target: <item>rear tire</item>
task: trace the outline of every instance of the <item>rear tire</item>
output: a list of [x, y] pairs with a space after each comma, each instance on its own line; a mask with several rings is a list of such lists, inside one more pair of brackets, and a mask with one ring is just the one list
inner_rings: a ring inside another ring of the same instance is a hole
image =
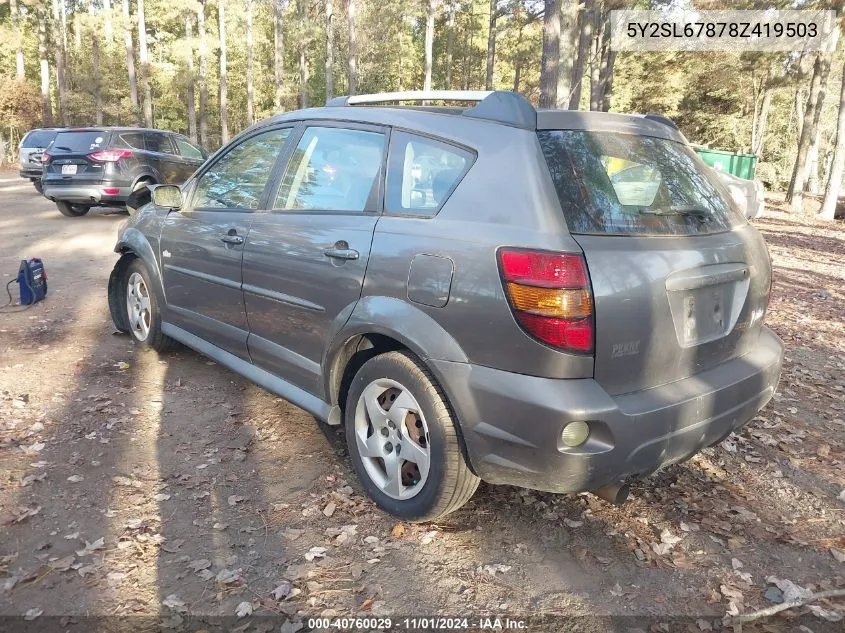
[[56, 205], [59, 211], [66, 217], [81, 217], [88, 213], [91, 207], [84, 205], [74, 205], [66, 201], [56, 201]]
[[128, 265], [120, 285], [124, 315], [123, 323], [127, 326], [130, 335], [136, 345], [151, 348], [159, 352], [163, 352], [171, 349], [176, 345], [176, 341], [162, 333], [161, 329], [162, 321], [159, 299], [156, 294], [153, 280], [146, 267], [140, 259], [134, 259]]
[[393, 351], [375, 357], [364, 363], [351, 382], [345, 409], [346, 438], [351, 461], [364, 488], [377, 505], [387, 512], [403, 519], [415, 522], [431, 521], [456, 510], [468, 502], [481, 481], [467, 466], [457, 428], [457, 422], [449, 406], [445, 395], [428, 369], [409, 352]]

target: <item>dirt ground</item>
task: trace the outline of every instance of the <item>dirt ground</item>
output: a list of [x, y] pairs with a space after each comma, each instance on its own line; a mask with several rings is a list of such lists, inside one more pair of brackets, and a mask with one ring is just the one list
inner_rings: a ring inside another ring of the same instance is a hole
[[[806, 592], [845, 589], [845, 226], [797, 222], [776, 211], [755, 222], [769, 242], [776, 273], [768, 322], [788, 345], [780, 393], [743, 432], [691, 460], [634, 485], [632, 502], [618, 509], [590, 495], [562, 496], [483, 484], [469, 505], [437, 524], [402, 524], [385, 515], [363, 496], [346, 455], [342, 433], [185, 348], [162, 356], [140, 352], [111, 326], [105, 297], [114, 240], [123, 215], [99, 210], [79, 219], [64, 218], [24, 180], [0, 173], [0, 279], [4, 284], [15, 275], [20, 258], [41, 256], [49, 273], [49, 299], [26, 310], [11, 307], [0, 313], [0, 616], [26, 616], [0, 618], [0, 630], [95, 631], [93, 616], [122, 616], [155, 632], [204, 623], [189, 630], [307, 631], [309, 616], [393, 617], [393, 629], [414, 629], [402, 616], [466, 615], [473, 629], [480, 615], [531, 619], [529, 631], [718, 631], [726, 613], [750, 612]], [[769, 621], [764, 631], [841, 630], [845, 601], [815, 601], [814, 611], [795, 609]], [[110, 620], [95, 620], [106, 631]]]

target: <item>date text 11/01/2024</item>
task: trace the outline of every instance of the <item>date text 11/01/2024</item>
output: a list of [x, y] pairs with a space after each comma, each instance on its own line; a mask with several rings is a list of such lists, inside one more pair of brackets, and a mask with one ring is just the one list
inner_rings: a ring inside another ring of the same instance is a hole
[[517, 630], [527, 630], [527, 624], [525, 620], [506, 617], [498, 617], [490, 616], [469, 618], [465, 617], [406, 617], [402, 618], [380, 617], [346, 618], [310, 618], [307, 622], [308, 629], [341, 630], [356, 630], [360, 629], [385, 630], [430, 631], [435, 630], [489, 630], [494, 631]]

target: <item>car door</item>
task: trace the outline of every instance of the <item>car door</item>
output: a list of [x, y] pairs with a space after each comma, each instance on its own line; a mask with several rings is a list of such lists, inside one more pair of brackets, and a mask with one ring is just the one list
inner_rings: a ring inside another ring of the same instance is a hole
[[245, 247], [243, 273], [244, 298], [250, 329], [248, 347], [253, 363], [313, 394], [322, 396], [320, 361], [332, 333], [347, 319], [360, 296], [374, 229], [381, 206], [387, 133], [385, 128], [347, 123], [315, 122], [301, 128], [289, 149], [290, 157], [278, 169], [278, 184], [274, 189], [269, 211], [256, 215]]
[[163, 179], [163, 183], [180, 183], [184, 182], [182, 162], [181, 157], [177, 154], [176, 149], [168, 134], [161, 132], [147, 132], [143, 133], [148, 159], [153, 167], [157, 170]]
[[241, 283], [243, 248], [255, 213], [266, 205], [267, 188], [273, 168], [283, 150], [290, 128], [265, 128], [237, 141], [202, 170], [185, 188], [186, 205], [180, 210], [172, 212], [164, 219], [160, 242], [162, 270], [169, 322], [245, 360], [249, 359], [246, 344], [248, 330]]
[[203, 152], [200, 148], [193, 144], [186, 138], [180, 135], [173, 135], [172, 138], [180, 155], [180, 181], [185, 181], [202, 165], [205, 160], [205, 156]]

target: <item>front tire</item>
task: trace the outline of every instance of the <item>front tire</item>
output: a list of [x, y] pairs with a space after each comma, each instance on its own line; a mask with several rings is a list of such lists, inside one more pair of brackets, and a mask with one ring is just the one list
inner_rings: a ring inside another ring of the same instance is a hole
[[56, 201], [56, 205], [59, 211], [66, 217], [81, 217], [88, 213], [91, 207], [84, 205], [74, 205], [66, 201]]
[[162, 321], [159, 300], [155, 293], [150, 274], [140, 259], [135, 259], [127, 266], [123, 284], [123, 297], [124, 321], [135, 344], [144, 347], [148, 347], [160, 352], [171, 349], [175, 344], [174, 340], [162, 333], [161, 328]]
[[469, 470], [462, 451], [455, 418], [448, 405], [445, 395], [428, 369], [409, 353], [394, 351], [373, 357], [363, 365], [352, 380], [347, 399], [345, 413], [346, 440], [353, 465], [363, 486], [379, 507], [400, 518], [416, 522], [431, 521], [463, 506], [477, 489], [480, 480]]

